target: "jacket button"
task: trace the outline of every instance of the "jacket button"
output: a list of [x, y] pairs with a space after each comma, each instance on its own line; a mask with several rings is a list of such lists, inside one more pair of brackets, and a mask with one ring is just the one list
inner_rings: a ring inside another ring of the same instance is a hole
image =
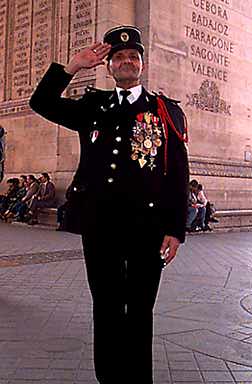
[[118, 142], [121, 142], [122, 138], [119, 136], [118, 136], [114, 139]]
[[119, 150], [117, 149], [115, 149], [111, 152], [115, 155], [119, 154]]
[[117, 164], [114, 163], [110, 164], [110, 167], [114, 170], [115, 170], [117, 166], [115, 165]]
[[109, 178], [107, 179], [108, 183], [113, 183], [114, 181], [114, 179], [113, 178]]

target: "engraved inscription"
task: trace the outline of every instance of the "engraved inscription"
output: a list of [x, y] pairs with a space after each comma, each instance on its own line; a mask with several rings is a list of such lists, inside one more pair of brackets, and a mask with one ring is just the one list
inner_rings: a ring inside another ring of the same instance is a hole
[[7, 1], [5, 0], [0, 0], [0, 100], [3, 101], [4, 99], [4, 90], [5, 72], [4, 70], [6, 66], [6, 28], [7, 8]]
[[[86, 46], [90, 45], [94, 42], [95, 26], [95, 0], [72, 0], [71, 3], [70, 33], [70, 43], [69, 50], [70, 58]], [[84, 71], [80, 71], [77, 77], [89, 77], [94, 75], [94, 70]]]
[[229, 22], [229, 9], [230, 1], [228, 0], [213, 1], [203, 0], [191, 0], [193, 8], [190, 21], [185, 27], [185, 37], [190, 40], [189, 55], [193, 73], [214, 80], [224, 82], [228, 82], [229, 76], [230, 59], [234, 53], [235, 49], [235, 45], [231, 38]]
[[32, 39], [32, 51], [31, 56], [32, 58], [31, 63], [32, 69], [31, 84], [34, 85], [40, 80], [44, 73], [49, 63], [51, 62], [53, 46], [53, 24], [54, 0], [42, 0], [34, 2], [33, 16]]
[[30, 63], [31, 33], [32, 0], [16, 0], [15, 5], [13, 19], [14, 17], [13, 45], [13, 54], [12, 77], [12, 99], [23, 98], [26, 96], [25, 91], [26, 90], [30, 80]]
[[22, 100], [19, 100], [15, 101], [10, 101], [1, 105], [0, 106], [0, 117], [7, 117], [5, 116], [12, 117], [10, 116], [14, 117], [18, 115], [20, 116], [23, 114], [25, 114], [30, 111], [30, 109], [26, 101]]

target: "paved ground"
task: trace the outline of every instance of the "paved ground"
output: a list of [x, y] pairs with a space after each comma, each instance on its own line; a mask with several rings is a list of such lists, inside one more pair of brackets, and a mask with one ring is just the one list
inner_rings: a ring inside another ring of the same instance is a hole
[[[29, 383], [56, 384], [95, 384], [92, 360], [92, 334], [91, 300], [87, 285], [80, 240], [79, 236], [32, 227], [0, 223], [0, 384], [25, 384]], [[192, 384], [197, 383], [252, 383], [252, 233], [236, 233], [216, 234], [212, 233], [189, 236], [185, 245], [181, 249], [176, 259], [164, 272], [158, 301], [155, 310], [155, 343], [154, 347], [155, 367], [155, 384], [176, 383]]]

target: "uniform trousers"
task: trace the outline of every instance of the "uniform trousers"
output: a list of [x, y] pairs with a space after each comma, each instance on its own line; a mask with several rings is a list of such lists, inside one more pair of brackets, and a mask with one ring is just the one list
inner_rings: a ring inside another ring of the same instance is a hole
[[102, 384], [137, 382], [143, 384], [153, 384], [152, 360], [153, 310], [159, 286], [161, 271], [160, 247], [164, 235], [161, 230], [159, 212], [152, 208], [138, 208], [134, 205], [111, 201], [102, 202], [87, 215], [87, 224], [83, 238], [83, 245], [88, 279], [93, 301], [94, 351], [94, 361], [97, 380]]
[[44, 200], [38, 200], [35, 198], [34, 198], [30, 201], [29, 205], [29, 209], [32, 214], [32, 219], [37, 220], [38, 216], [38, 209], [41, 208], [48, 208], [53, 207], [54, 202], [49, 200], [48, 201]]

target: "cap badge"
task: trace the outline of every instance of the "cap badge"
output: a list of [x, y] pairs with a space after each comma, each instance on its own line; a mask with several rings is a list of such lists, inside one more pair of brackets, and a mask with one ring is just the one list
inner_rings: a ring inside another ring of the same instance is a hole
[[128, 42], [129, 38], [129, 36], [126, 32], [122, 32], [124, 33], [121, 33], [120, 37], [123, 42]]

